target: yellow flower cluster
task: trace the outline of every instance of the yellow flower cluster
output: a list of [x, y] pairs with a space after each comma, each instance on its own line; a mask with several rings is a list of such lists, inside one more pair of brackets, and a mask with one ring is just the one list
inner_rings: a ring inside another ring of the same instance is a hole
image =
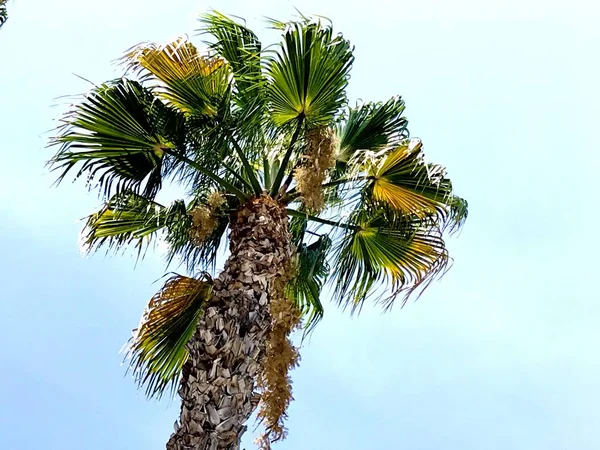
[[272, 326], [267, 343], [266, 353], [262, 363], [262, 368], [258, 381], [259, 387], [262, 391], [260, 409], [258, 413], [258, 419], [265, 422], [267, 433], [259, 438], [257, 442], [263, 450], [270, 449], [270, 441], [277, 441], [285, 438], [286, 430], [283, 424], [288, 406], [293, 399], [292, 395], [291, 378], [288, 372], [297, 366], [299, 361], [299, 350], [294, 346], [289, 337], [292, 331], [300, 326], [301, 316], [300, 312], [294, 304], [284, 296], [282, 290], [280, 294], [271, 298], [270, 307], [270, 312], [272, 319]]
[[190, 236], [195, 245], [201, 245], [214, 231], [218, 224], [218, 211], [226, 201], [224, 195], [220, 192], [212, 192], [208, 197], [205, 205], [201, 205], [194, 208], [191, 212], [192, 224], [193, 224], [190, 230]]
[[303, 162], [294, 172], [294, 178], [296, 183], [296, 187], [301, 196], [302, 202], [307, 209], [312, 212], [320, 212], [324, 207], [324, 198], [322, 186], [328, 172], [335, 163], [336, 152], [339, 145], [338, 139], [333, 129], [325, 127], [321, 127], [313, 130], [309, 130], [306, 135], [306, 150], [303, 156]]

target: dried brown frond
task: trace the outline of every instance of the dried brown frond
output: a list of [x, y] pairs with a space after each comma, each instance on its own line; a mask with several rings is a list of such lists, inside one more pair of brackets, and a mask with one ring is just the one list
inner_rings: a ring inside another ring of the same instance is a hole
[[254, 444], [257, 445], [258, 449], [261, 450], [271, 450], [271, 442], [267, 433], [259, 435], [254, 441]]
[[298, 191], [301, 195], [301, 199], [305, 207], [312, 212], [320, 212], [324, 207], [324, 199], [322, 185], [326, 178], [328, 171], [332, 168], [335, 163], [336, 152], [339, 146], [339, 141], [333, 129], [326, 127], [322, 127], [313, 130], [309, 130], [306, 135], [306, 150], [303, 156], [303, 163], [294, 172], [294, 177]]

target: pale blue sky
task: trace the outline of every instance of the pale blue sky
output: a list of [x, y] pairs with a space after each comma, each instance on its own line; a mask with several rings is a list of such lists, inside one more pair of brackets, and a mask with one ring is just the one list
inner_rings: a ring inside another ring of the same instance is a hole
[[469, 199], [471, 215], [460, 238], [448, 241], [456, 263], [451, 271], [416, 302], [383, 316], [377, 308], [366, 307], [361, 317], [351, 319], [329, 304], [325, 319], [303, 349], [301, 366], [293, 373], [296, 400], [290, 410], [290, 438], [276, 447], [282, 450], [377, 449], [446, 450], [590, 450], [600, 448], [599, 296], [596, 288], [598, 244], [597, 175], [600, 163], [596, 121], [600, 118], [599, 9], [590, 2], [435, 0], [405, 1], [212, 1], [105, 0], [100, 3], [70, 0], [9, 0], [10, 19], [0, 32], [0, 231], [2, 298], [0, 302], [0, 449], [5, 450], [162, 450], [178, 413], [178, 403], [146, 401], [126, 376], [118, 354], [165, 269], [160, 257], [151, 255], [135, 269], [133, 256], [82, 258], [77, 249], [78, 220], [98, 206], [99, 201], [79, 184], [50, 189], [53, 178], [42, 166], [51, 153], [43, 147], [64, 102], [56, 97], [83, 92], [88, 86], [73, 73], [99, 83], [118, 74], [110, 62], [140, 40], [162, 41], [196, 29], [195, 16], [210, 6], [247, 18], [254, 29], [263, 30], [262, 15], [288, 19], [295, 11], [325, 15], [357, 46], [349, 93], [351, 99], [384, 100], [395, 93], [404, 96], [412, 135], [423, 138], [428, 158], [447, 166], [459, 194]]

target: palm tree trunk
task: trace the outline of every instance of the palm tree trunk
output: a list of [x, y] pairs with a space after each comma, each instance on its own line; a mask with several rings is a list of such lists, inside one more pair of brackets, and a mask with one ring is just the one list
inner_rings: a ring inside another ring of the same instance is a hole
[[223, 271], [215, 282], [213, 298], [188, 345], [190, 356], [183, 369], [179, 394], [182, 399], [181, 414], [174, 433], [167, 444], [167, 450], [239, 450], [241, 438], [246, 429], [245, 424], [257, 403], [253, 398], [256, 377], [270, 327], [271, 321], [268, 309], [270, 294], [278, 279], [286, 279], [292, 252], [287, 215], [284, 208], [269, 197], [260, 197], [247, 202], [231, 221], [230, 247], [231, 253]]

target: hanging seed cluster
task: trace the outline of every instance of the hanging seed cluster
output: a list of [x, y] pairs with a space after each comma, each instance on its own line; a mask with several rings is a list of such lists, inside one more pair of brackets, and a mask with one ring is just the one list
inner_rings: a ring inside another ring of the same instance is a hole
[[338, 139], [333, 129], [326, 127], [313, 129], [308, 131], [306, 135], [306, 150], [303, 156], [303, 162], [294, 172], [294, 177], [296, 184], [296, 188], [300, 194], [302, 202], [307, 209], [312, 212], [320, 212], [324, 207], [324, 198], [322, 185], [325, 180], [328, 171], [332, 168], [335, 163], [336, 152], [339, 145]]
[[283, 295], [284, 289], [283, 284], [276, 295], [272, 295], [269, 307], [272, 323], [271, 330], [267, 342], [267, 346], [257, 384], [262, 391], [260, 409], [258, 413], [258, 418], [265, 423], [267, 433], [257, 440], [261, 449], [265, 450], [269, 448], [268, 441], [276, 441], [286, 438], [287, 431], [284, 426], [284, 421], [287, 416], [286, 412], [289, 405], [293, 399], [291, 381], [289, 371], [297, 366], [299, 361], [299, 351], [292, 343], [289, 337], [292, 331], [299, 327], [301, 319], [300, 312], [296, 306]]
[[262, 434], [254, 440], [254, 444], [258, 447], [259, 450], [270, 450], [272, 449], [271, 444], [271, 442], [268, 435], [266, 434]]
[[201, 245], [214, 231], [218, 224], [218, 216], [220, 208], [225, 204], [226, 200], [224, 196], [221, 192], [212, 192], [207, 199], [206, 204], [195, 207], [190, 213], [192, 220], [192, 226], [190, 230], [190, 234], [192, 241], [195, 245]]

